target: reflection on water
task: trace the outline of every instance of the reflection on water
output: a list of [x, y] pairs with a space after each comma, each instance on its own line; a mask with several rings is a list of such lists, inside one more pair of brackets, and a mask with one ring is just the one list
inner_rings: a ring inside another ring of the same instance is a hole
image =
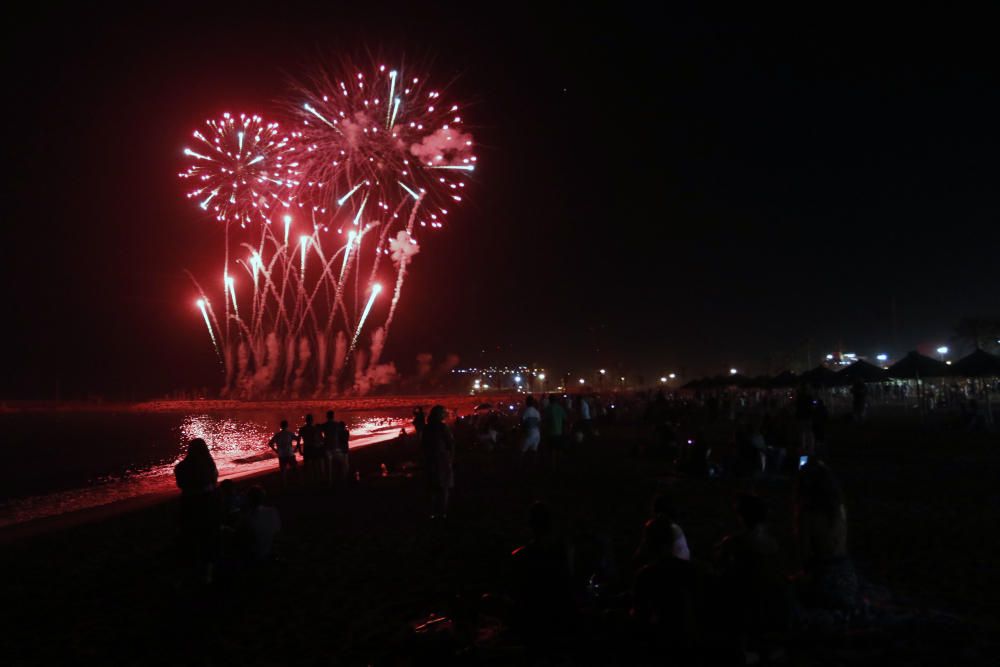
[[[84, 460], [89, 466], [104, 464], [105, 469], [80, 480], [69, 488], [50, 493], [36, 493], [7, 499], [0, 504], [0, 526], [153, 494], [176, 491], [172, 469], [184, 457], [187, 441], [201, 437], [207, 443], [219, 470], [220, 479], [241, 476], [276, 468], [276, 460], [267, 443], [277, 427], [274, 414], [245, 412], [234, 414], [198, 414], [178, 415], [165, 424], [139, 414], [132, 423], [124, 423], [116, 415], [90, 416], [86, 422], [69, 424], [66, 428], [75, 435], [89, 436], [98, 445], [88, 451], [102, 456], [86, 456]], [[403, 410], [391, 410], [378, 413], [338, 413], [337, 418], [345, 421], [351, 433], [350, 447], [354, 449], [395, 437], [408, 421]], [[52, 442], [46, 442], [48, 455], [68, 459], [67, 453], [79, 455], [78, 451], [66, 450], [79, 443], [79, 437], [70, 444], [55, 434]], [[108, 431], [115, 433], [115, 444], [123, 441], [135, 443], [123, 451], [101, 450], [100, 445], [107, 444]], [[85, 435], [79, 431], [95, 431]]]

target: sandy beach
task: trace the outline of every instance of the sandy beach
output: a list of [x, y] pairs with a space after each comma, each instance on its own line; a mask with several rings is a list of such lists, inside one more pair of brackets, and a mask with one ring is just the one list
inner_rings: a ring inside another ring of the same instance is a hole
[[[76, 522], [53, 521], [45, 530], [2, 533], [7, 619], [2, 652], [15, 665], [101, 660], [122, 664], [418, 664], [414, 628], [435, 615], [450, 616], [470, 601], [501, 590], [511, 551], [527, 539], [526, 512], [532, 500], [544, 500], [552, 508], [559, 530], [568, 535], [598, 535], [611, 546], [623, 591], [629, 586], [629, 564], [654, 492], [668, 485], [675, 495], [694, 558], [707, 558], [716, 542], [736, 525], [730, 505], [733, 492], [747, 484], [673, 476], [664, 464], [636, 456], [636, 448], [648, 436], [642, 426], [603, 427], [600, 439], [574, 453], [557, 472], [523, 473], [506, 452], [487, 452], [462, 442], [457, 461], [454, 506], [446, 524], [430, 524], [414, 441], [393, 441], [364, 448], [351, 455], [362, 481], [336, 490], [296, 487], [282, 493], [274, 473], [238, 483], [263, 483], [282, 516], [281, 564], [261, 575], [226, 587], [194, 588], [185, 583], [175, 552], [177, 496]], [[994, 527], [1000, 511], [995, 482], [1000, 463], [995, 434], [958, 434], [908, 423], [874, 423], [859, 427], [839, 421], [832, 425], [830, 461], [842, 478], [851, 518], [851, 549], [861, 573], [876, 595], [875, 604], [904, 620], [887, 629], [789, 648], [792, 664], [990, 664], [998, 648], [1000, 573], [992, 561], [1000, 545]], [[471, 652], [449, 658], [457, 664], [517, 664], [525, 659], [515, 637], [484, 633]], [[772, 507], [772, 530], [785, 546], [791, 545], [790, 478], [754, 482], [752, 486]], [[615, 663], [615, 646], [603, 646], [605, 652], [575, 657], [574, 663]]]

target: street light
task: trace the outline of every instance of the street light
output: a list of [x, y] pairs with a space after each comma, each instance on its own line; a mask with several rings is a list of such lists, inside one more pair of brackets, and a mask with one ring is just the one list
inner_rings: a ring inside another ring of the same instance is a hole
[[667, 381], [667, 377], [663, 376], [659, 378], [661, 383], [666, 383]]
[[944, 355], [948, 354], [949, 350], [950, 349], [946, 346], [939, 346], [936, 351], [940, 356], [943, 361]]
[[545, 375], [544, 373], [539, 373], [537, 376], [538, 380], [543, 381], [544, 381], [546, 376]]
[[600, 369], [599, 372], [601, 375], [605, 375], [606, 371], [605, 369]]
[[670, 373], [668, 377], [671, 379], [671, 380], [676, 378], [676, 374], [674, 373]]
[[730, 370], [730, 374], [732, 375], [736, 375], [738, 372], [739, 371], [735, 368], [731, 368]]
[[888, 360], [888, 356], [887, 354], [881, 353], [876, 356], [876, 359], [881, 362], [884, 362]]
[[579, 382], [580, 386], [581, 385], [585, 384], [585, 382], [584, 378], [579, 378], [578, 382]]

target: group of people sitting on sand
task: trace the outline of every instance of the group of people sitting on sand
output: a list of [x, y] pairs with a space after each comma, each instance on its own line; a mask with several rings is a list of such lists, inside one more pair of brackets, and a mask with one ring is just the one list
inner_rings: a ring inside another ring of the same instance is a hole
[[[696, 553], [689, 545], [671, 494], [658, 494], [632, 561], [631, 588], [602, 595], [612, 578], [603, 547], [593, 548], [594, 536], [558, 534], [548, 507], [538, 502], [530, 508], [530, 540], [511, 555], [511, 578], [505, 590], [510, 624], [531, 651], [548, 660], [579, 649], [579, 636], [614, 646], [613, 652], [627, 662], [642, 655], [660, 655], [665, 661], [691, 659], [696, 656], [709, 661], [777, 659], [791, 630], [813, 631], [819, 628], [844, 627], [861, 612], [862, 597], [858, 578], [847, 552], [847, 516], [839, 486], [828, 466], [815, 460], [801, 469], [796, 484], [794, 511], [798, 554], [783, 553], [770, 528], [768, 500], [750, 493], [738, 493], [731, 504], [739, 527], [725, 536], [707, 553]], [[802, 568], [790, 575], [785, 566], [797, 556]]]

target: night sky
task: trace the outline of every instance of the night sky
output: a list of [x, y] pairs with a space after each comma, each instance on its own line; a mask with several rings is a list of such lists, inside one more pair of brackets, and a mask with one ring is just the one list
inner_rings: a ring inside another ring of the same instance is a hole
[[476, 182], [444, 231], [422, 235], [423, 251], [412, 266], [386, 355], [407, 374], [418, 352], [458, 353], [466, 365], [533, 362], [553, 368], [618, 368], [639, 372], [717, 373], [734, 365], [753, 374], [805, 363], [835, 349], [871, 355], [945, 343], [959, 317], [1000, 314], [1000, 283], [996, 261], [1000, 240], [1000, 63], [991, 16], [926, 14], [664, 15], [616, 2], [604, 11], [567, 7], [548, 13], [510, 3], [437, 9], [422, 4], [317, 3], [225, 3], [226, 10], [163, 8], [151, 13], [71, 10], [7, 25], [4, 43], [6, 159], [1, 285], [7, 311], [0, 398], [103, 395], [142, 398], [180, 387], [217, 386], [222, 381], [184, 268], [202, 276], [218, 270], [222, 230], [184, 198], [185, 184], [176, 177], [191, 129], [224, 111], [274, 113], [290, 79], [327, 59], [376, 53], [389, 65], [399, 54], [426, 63], [435, 82], [455, 81], [448, 94], [463, 101], [479, 147]]

